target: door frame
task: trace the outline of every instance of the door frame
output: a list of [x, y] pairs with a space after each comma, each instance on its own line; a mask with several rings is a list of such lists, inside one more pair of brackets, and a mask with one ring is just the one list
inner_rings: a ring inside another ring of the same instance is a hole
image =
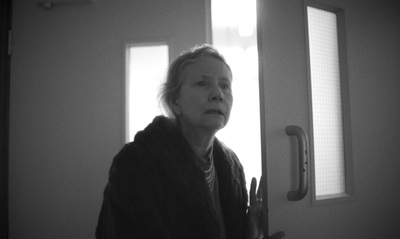
[[0, 107], [0, 156], [1, 154], [0, 163], [0, 238], [4, 239], [8, 238], [8, 173], [9, 151], [9, 118], [10, 84], [10, 71], [11, 51], [10, 47], [11, 27], [11, 18], [12, 0], [3, 0], [0, 5], [0, 47], [0, 101], [1, 102]]
[[[266, 133], [264, 129], [266, 128], [266, 114], [265, 116], [266, 108], [266, 101], [264, 91], [265, 87], [264, 80], [264, 75], [262, 69], [264, 63], [263, 60], [262, 53], [264, 49], [262, 42], [262, 25], [263, 21], [262, 6], [262, 0], [256, 0], [256, 9], [257, 19], [256, 23], [257, 39], [258, 59], [259, 77], [259, 89], [260, 111], [260, 125], [261, 133], [260, 131], [261, 143], [261, 161], [262, 172], [267, 172], [267, 151], [265, 141], [266, 143]], [[264, 237], [269, 237], [269, 226], [268, 203], [268, 180], [267, 176], [261, 177], [260, 183], [262, 188], [263, 220], [263, 229]]]

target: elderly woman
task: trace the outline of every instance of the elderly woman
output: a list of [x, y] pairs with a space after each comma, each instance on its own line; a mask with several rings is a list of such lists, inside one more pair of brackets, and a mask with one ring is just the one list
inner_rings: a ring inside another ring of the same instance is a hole
[[[96, 238], [169, 238], [234, 239], [255, 238], [252, 231], [255, 217], [248, 217], [248, 199], [243, 169], [235, 153], [217, 139], [214, 135], [228, 123], [233, 102], [232, 89], [232, 72], [225, 59], [209, 44], [191, 49], [180, 56], [170, 65], [166, 81], [160, 94], [162, 103], [168, 113], [168, 117], [158, 116], [142, 131], [137, 133], [133, 142], [126, 145], [115, 157], [112, 164], [96, 231]], [[255, 198], [253, 183], [251, 198]], [[254, 212], [254, 206], [250, 211]]]

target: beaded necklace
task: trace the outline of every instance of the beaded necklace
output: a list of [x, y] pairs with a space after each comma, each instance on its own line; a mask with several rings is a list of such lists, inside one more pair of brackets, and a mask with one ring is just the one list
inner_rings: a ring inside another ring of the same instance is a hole
[[207, 183], [211, 192], [213, 191], [215, 183], [216, 175], [213, 159], [212, 148], [205, 157], [198, 157], [199, 159], [198, 161], [199, 165], [203, 172]]
[[210, 164], [208, 169], [204, 170], [203, 171], [205, 175], [206, 182], [207, 182], [211, 192], [212, 191], [213, 191], [215, 183], [215, 169], [213, 161], [213, 157], [211, 156], [208, 164]]

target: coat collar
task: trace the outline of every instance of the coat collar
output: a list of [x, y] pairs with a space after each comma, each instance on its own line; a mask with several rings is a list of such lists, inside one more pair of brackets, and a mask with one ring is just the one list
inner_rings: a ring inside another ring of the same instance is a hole
[[150, 157], [155, 163], [166, 180], [170, 181], [184, 205], [182, 205], [193, 217], [197, 217], [199, 222], [208, 222], [203, 230], [209, 230], [211, 235], [217, 235], [219, 231], [217, 214], [212, 200], [212, 196], [203, 174], [196, 162], [196, 156], [183, 136], [178, 129], [174, 121], [164, 117], [160, 116], [155, 118], [151, 124], [143, 131], [139, 132], [135, 137], [135, 141], [142, 143], [149, 149]]

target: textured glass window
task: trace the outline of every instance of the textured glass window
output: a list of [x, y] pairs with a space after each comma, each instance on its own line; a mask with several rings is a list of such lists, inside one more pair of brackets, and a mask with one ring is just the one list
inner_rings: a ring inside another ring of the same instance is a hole
[[337, 15], [331, 12], [307, 6], [310, 64], [312, 104], [313, 131], [314, 153], [315, 183], [315, 192], [317, 200], [341, 195], [345, 193], [345, 172], [342, 106], [338, 36], [337, 23]]
[[159, 88], [164, 78], [169, 62], [169, 50], [168, 45], [164, 44], [137, 44], [128, 45], [126, 51], [126, 142], [132, 141], [137, 131], [144, 129], [152, 120], [157, 115], [163, 114], [158, 106], [157, 96]]

